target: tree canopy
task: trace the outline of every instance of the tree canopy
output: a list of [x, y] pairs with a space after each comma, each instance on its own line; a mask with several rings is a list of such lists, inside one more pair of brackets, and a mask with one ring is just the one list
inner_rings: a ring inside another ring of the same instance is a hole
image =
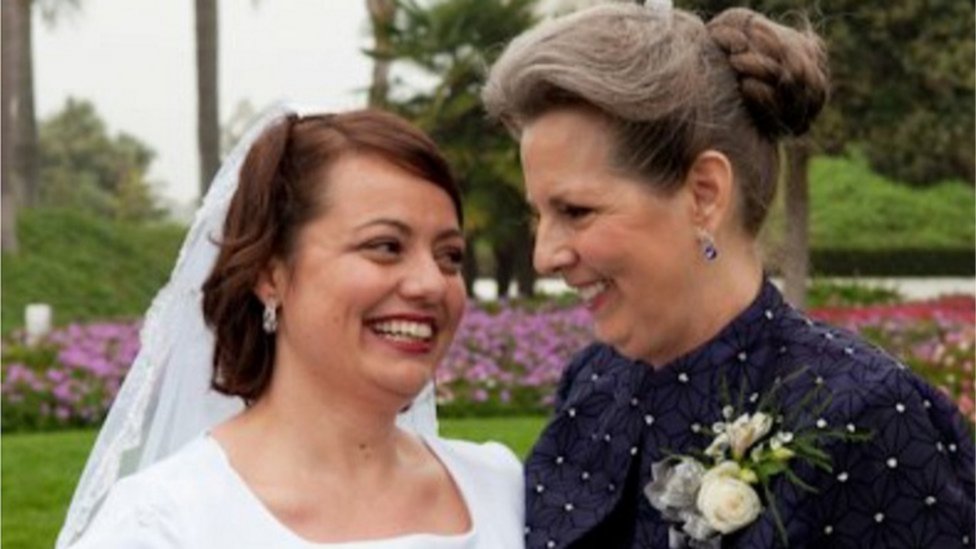
[[159, 217], [160, 212], [155, 205], [147, 175], [148, 169], [155, 155], [154, 151], [135, 137], [125, 133], [111, 136], [91, 102], [69, 98], [62, 110], [42, 122], [39, 133], [40, 163], [40, 205], [45, 206], [74, 208], [117, 219], [134, 220]]

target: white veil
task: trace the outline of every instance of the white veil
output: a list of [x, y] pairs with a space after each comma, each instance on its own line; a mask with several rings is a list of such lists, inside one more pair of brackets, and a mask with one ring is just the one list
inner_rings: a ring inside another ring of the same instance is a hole
[[[264, 113], [226, 157], [209, 190], [184, 242], [168, 284], [157, 294], [146, 316], [141, 334], [141, 348], [107, 416], [76, 489], [56, 544], [58, 548], [69, 546], [81, 536], [110, 489], [117, 480], [163, 459], [192, 439], [241, 410], [243, 405], [240, 399], [222, 395], [209, 388], [212, 369], [213, 335], [204, 322], [201, 309], [202, 287], [219, 252], [213, 241], [219, 241], [229, 203], [237, 188], [239, 171], [252, 144], [266, 128], [290, 114], [306, 114], [323, 110], [282, 103]], [[398, 424], [419, 434], [437, 435], [437, 424], [433, 384], [427, 384], [409, 410], [398, 417]]]

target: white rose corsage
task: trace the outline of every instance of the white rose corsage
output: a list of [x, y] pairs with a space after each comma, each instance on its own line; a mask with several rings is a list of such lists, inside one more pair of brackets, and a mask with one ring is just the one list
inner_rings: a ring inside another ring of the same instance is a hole
[[754, 522], [767, 506], [785, 546], [788, 542], [786, 532], [775, 505], [775, 498], [769, 487], [772, 478], [781, 474], [804, 490], [817, 491], [814, 487], [802, 481], [790, 468], [791, 461], [800, 460], [829, 472], [831, 468], [830, 457], [818, 447], [821, 439], [828, 438], [865, 439], [869, 434], [826, 429], [822, 422], [795, 432], [783, 429], [781, 417], [759, 411], [738, 414], [732, 405], [722, 409], [723, 420], [711, 426], [712, 442], [700, 455], [673, 455], [652, 465], [652, 481], [645, 486], [644, 492], [651, 504], [665, 519], [676, 523], [669, 532], [669, 544], [671, 548], [689, 547], [695, 549], [720, 547], [722, 535], [734, 532]]

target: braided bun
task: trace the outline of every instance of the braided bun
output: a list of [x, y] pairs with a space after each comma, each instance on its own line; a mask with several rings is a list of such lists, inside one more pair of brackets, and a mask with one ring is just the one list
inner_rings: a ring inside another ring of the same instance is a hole
[[806, 132], [823, 107], [828, 94], [827, 56], [822, 42], [812, 31], [794, 29], [778, 24], [751, 10], [743, 8], [733, 8], [724, 11], [707, 23], [707, 28], [713, 41], [728, 57], [729, 63], [737, 75], [744, 103], [759, 130], [773, 140], [789, 135], [798, 136]]

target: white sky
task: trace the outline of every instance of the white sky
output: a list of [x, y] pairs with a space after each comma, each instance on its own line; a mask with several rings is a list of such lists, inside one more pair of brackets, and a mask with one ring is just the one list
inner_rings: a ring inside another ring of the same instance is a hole
[[[60, 110], [69, 96], [92, 100], [113, 134], [124, 130], [151, 146], [158, 153], [151, 167], [150, 178], [163, 182], [156, 193], [185, 205], [197, 197], [196, 87], [193, 0], [80, 0], [81, 10], [60, 18], [51, 29], [35, 14], [34, 35], [35, 106], [40, 120]], [[241, 100], [247, 100], [259, 110], [282, 98], [340, 109], [364, 106], [372, 61], [360, 51], [371, 45], [364, 0], [219, 0], [220, 29], [219, 86], [221, 123], [225, 123]]]

